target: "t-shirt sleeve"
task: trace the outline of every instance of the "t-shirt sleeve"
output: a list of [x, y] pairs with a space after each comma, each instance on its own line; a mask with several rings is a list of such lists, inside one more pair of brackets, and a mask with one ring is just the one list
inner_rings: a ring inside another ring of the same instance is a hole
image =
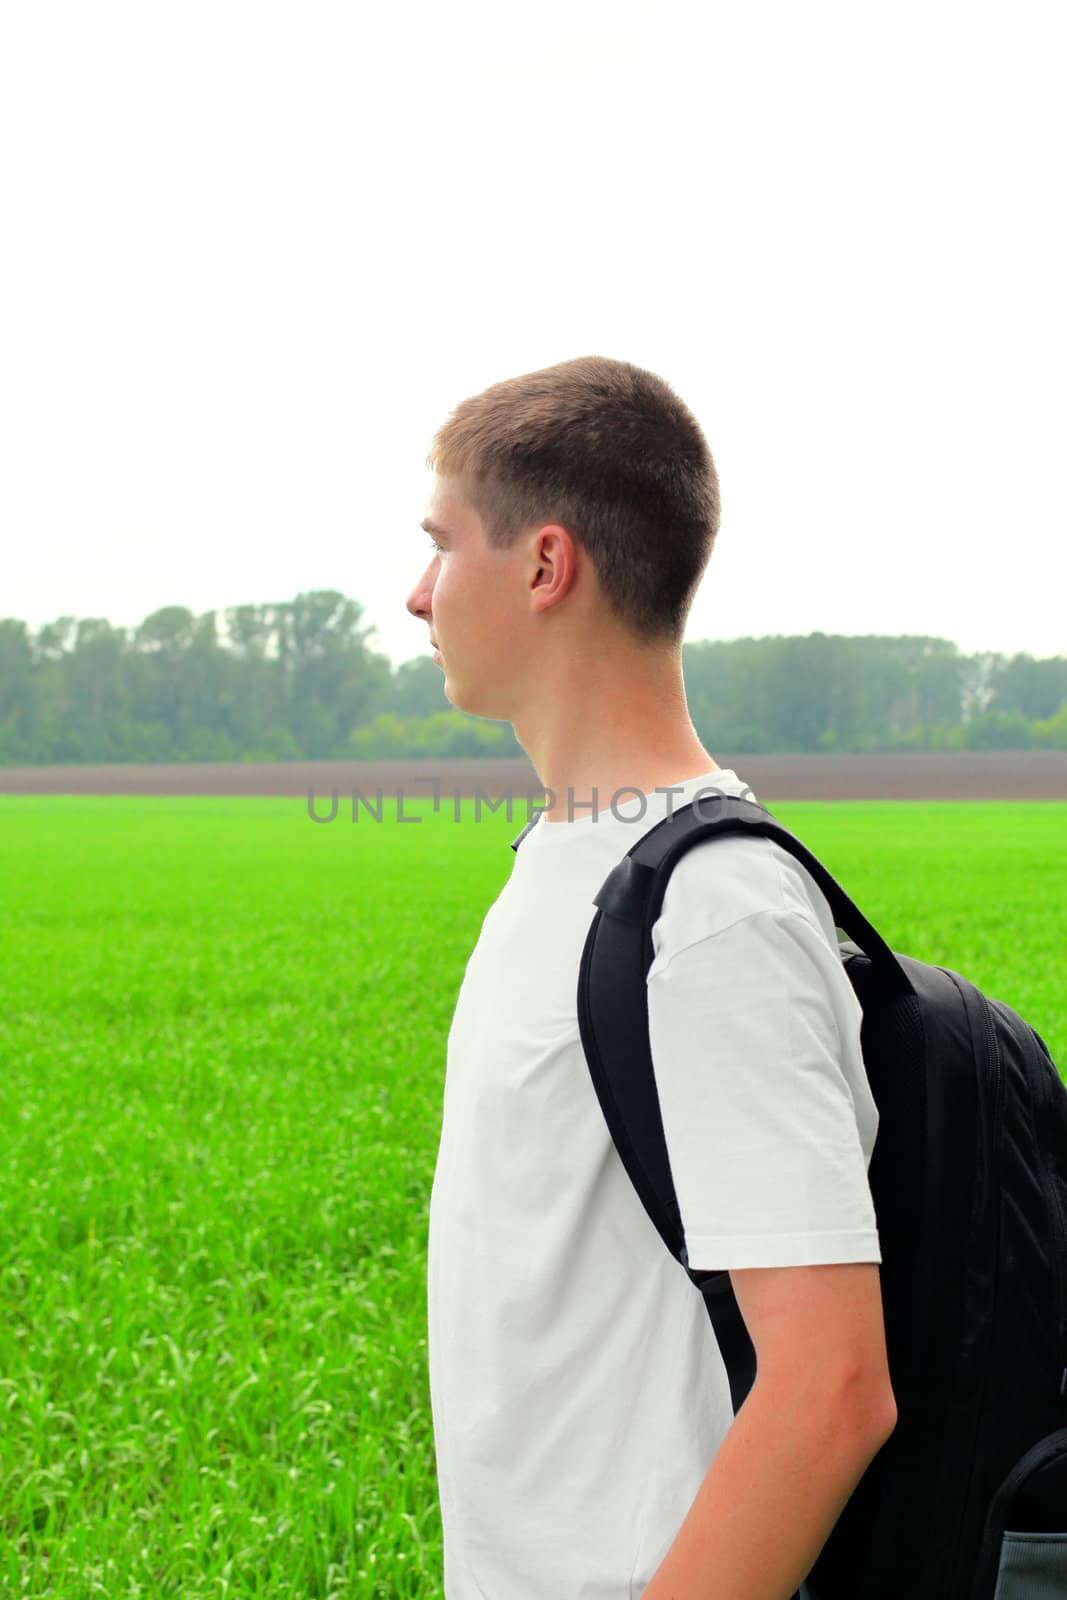
[[[648, 988], [650, 1040], [666, 1140], [692, 1268], [700, 1270], [881, 1261], [866, 1164], [878, 1120], [859, 1050], [860, 1009], [837, 954], [813, 920], [793, 910], [758, 911], [679, 950], [649, 972]], [[860, 1131], [861, 1119], [867, 1134], [867, 1152]]]

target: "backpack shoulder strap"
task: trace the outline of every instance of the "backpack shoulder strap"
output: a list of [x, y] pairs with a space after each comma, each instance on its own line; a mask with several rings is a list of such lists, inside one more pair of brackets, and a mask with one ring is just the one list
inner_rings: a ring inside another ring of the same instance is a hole
[[[639, 917], [646, 923], [650, 941], [652, 926], [659, 915], [669, 876], [677, 860], [696, 844], [709, 838], [737, 834], [770, 839], [805, 867], [830, 905], [836, 925], [849, 935], [878, 969], [887, 985], [903, 994], [913, 992], [910, 981], [889, 947], [821, 862], [765, 808], [752, 801], [722, 794], [702, 797], [662, 820], [646, 833], [612, 871], [593, 900], [602, 910], [631, 921]], [[654, 954], [649, 943], [649, 966]]]
[[671, 872], [683, 853], [708, 839], [734, 835], [769, 838], [804, 865], [829, 903], [837, 925], [861, 948], [889, 992], [912, 993], [912, 984], [889, 947], [818, 860], [764, 808], [750, 801], [715, 793], [703, 796], [652, 827], [613, 869], [594, 898], [597, 909], [587, 936], [579, 969], [577, 1006], [581, 1037], [592, 1080], [619, 1157], [661, 1238], [703, 1293], [728, 1372], [736, 1412], [754, 1378], [754, 1354], [726, 1273], [689, 1270], [681, 1218], [673, 1183], [656, 1086], [648, 1030], [647, 975], [654, 957], [651, 934], [660, 911]]
[[530, 817], [520, 832], [511, 843], [511, 848], [516, 851], [524, 838], [532, 829], [537, 823], [540, 815], [539, 811]]

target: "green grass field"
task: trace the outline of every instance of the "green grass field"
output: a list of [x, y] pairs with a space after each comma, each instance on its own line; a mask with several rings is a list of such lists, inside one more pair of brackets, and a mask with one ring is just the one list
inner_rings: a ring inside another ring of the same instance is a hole
[[[0, 798], [0, 971], [0, 1594], [33, 1596], [336, 1597], [389, 1600], [440, 1596], [440, 1539], [425, 1358], [425, 1246], [447, 1033], [462, 973], [486, 909], [508, 876], [524, 811], [454, 823], [451, 804], [404, 803], [415, 825], [361, 818], [313, 826], [302, 800]], [[785, 804], [773, 809], [821, 855], [896, 949], [959, 970], [1024, 1013], [1067, 1065], [1067, 805]]]

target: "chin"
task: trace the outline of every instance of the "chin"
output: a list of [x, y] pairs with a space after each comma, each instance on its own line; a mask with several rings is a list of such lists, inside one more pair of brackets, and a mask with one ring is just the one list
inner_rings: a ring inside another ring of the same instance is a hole
[[506, 714], [498, 708], [494, 707], [490, 696], [484, 693], [457, 691], [446, 675], [443, 686], [444, 694], [454, 708], [469, 715], [490, 720], [503, 720]]

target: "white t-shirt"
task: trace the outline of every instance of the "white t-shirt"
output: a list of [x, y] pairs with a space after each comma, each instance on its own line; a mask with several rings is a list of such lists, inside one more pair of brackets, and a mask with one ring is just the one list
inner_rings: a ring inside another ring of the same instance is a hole
[[[576, 999], [578, 967], [599, 887], [643, 832], [707, 788], [752, 794], [732, 771], [691, 778], [674, 794], [629, 795], [611, 810], [535, 825], [516, 850], [510, 878], [486, 916], [466, 969], [449, 1034], [441, 1142], [431, 1196], [428, 1265], [429, 1364], [448, 1600], [628, 1600], [641, 1594], [672, 1543], [732, 1419], [728, 1384], [702, 1298], [650, 1222], [612, 1144], [581, 1048]], [[668, 1149], [692, 1267], [725, 1268], [881, 1260], [867, 1173], [878, 1121], [859, 1050], [860, 1009], [840, 963], [832, 914], [807, 872], [770, 841], [730, 837], [695, 846], [674, 868], [653, 933], [654, 960], [648, 978], [650, 1039]]]

